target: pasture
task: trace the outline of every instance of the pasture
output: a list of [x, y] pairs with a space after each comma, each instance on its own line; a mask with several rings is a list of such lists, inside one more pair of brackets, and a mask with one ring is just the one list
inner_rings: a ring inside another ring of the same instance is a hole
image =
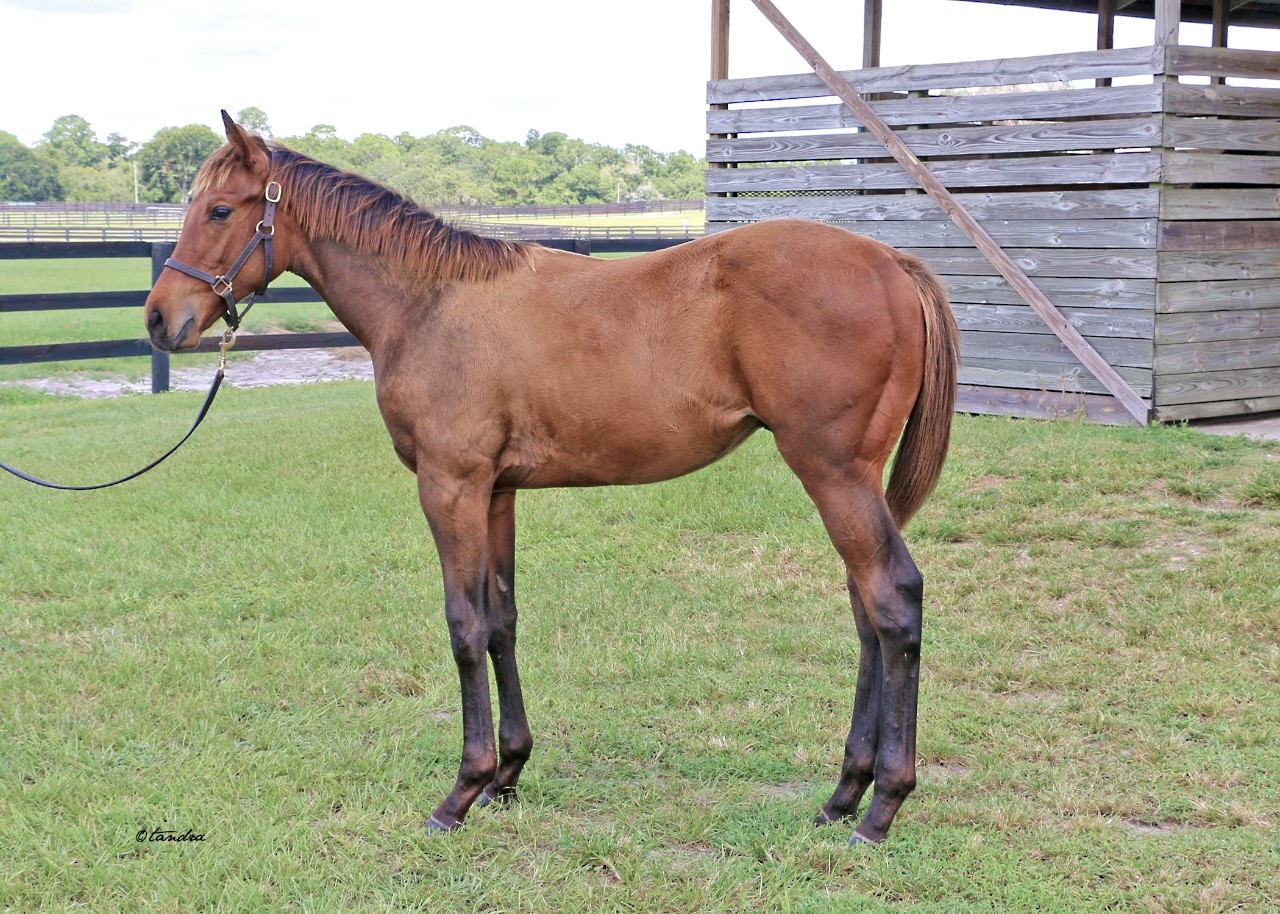
[[[521, 493], [517, 501], [522, 670], [536, 747], [513, 809], [474, 811], [461, 833], [426, 837], [425, 815], [453, 781], [461, 732], [437, 566], [411, 476], [394, 459], [367, 382], [226, 392], [189, 446], [153, 474], [122, 488], [75, 497], [0, 478], [0, 901], [7, 910], [603, 911], [1196, 912], [1276, 910], [1280, 891], [1280, 474], [1279, 449], [1177, 428], [1140, 429], [959, 417], [944, 480], [906, 535], [927, 580], [919, 784], [883, 847], [846, 848], [850, 827], [809, 825], [836, 778], [854, 687], [857, 648], [840, 566], [809, 502], [763, 432], [705, 472], [654, 487]], [[0, 458], [69, 483], [112, 477], [163, 450], [191, 419], [199, 393], [82, 403], [0, 388]]]

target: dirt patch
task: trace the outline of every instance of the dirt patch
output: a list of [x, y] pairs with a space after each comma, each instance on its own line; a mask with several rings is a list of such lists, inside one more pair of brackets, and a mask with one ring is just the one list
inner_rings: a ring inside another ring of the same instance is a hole
[[[231, 361], [226, 368], [224, 386], [243, 388], [352, 379], [371, 380], [373, 375], [372, 363], [364, 349], [345, 348], [341, 349], [289, 350], [259, 352], [248, 359]], [[7, 386], [23, 386], [51, 394], [89, 398], [103, 398], [150, 392], [150, 378], [135, 380], [123, 378], [87, 378], [74, 376], [6, 382]], [[172, 369], [170, 375], [170, 390], [206, 390], [213, 379], [214, 369], [211, 364], [198, 367]]]

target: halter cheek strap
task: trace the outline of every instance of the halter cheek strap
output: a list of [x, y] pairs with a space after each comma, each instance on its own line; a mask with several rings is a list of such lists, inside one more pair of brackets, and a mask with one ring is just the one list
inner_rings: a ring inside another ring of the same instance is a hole
[[[256, 302], [266, 291], [272, 276], [274, 256], [273, 245], [275, 210], [281, 198], [282, 189], [279, 181], [271, 180], [265, 188], [265, 206], [263, 218], [257, 225], [255, 233], [229, 269], [221, 275], [214, 275], [181, 262], [170, 256], [163, 265], [209, 284], [212, 290], [224, 300], [226, 312], [224, 317], [231, 332], [237, 330], [246, 315]], [[237, 299], [233, 287], [233, 279], [259, 246], [263, 248], [264, 266], [263, 277], [257, 289], [249, 295], [243, 310], [237, 310]]]

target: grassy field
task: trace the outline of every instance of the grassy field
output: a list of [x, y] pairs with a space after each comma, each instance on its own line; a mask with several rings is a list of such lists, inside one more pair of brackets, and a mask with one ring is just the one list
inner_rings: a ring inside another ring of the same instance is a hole
[[[474, 813], [462, 833], [427, 838], [423, 820], [455, 777], [461, 730], [437, 567], [409, 476], [392, 456], [367, 382], [227, 392], [189, 447], [156, 472], [123, 488], [87, 495], [52, 493], [0, 478], [0, 908], [23, 911], [530, 911], [1259, 912], [1280, 910], [1280, 468], [1276, 449], [1175, 428], [1139, 430], [961, 417], [944, 482], [907, 537], [928, 581], [919, 751], [921, 783], [881, 848], [847, 848], [848, 828], [809, 826], [835, 779], [853, 691], [857, 650], [840, 569], [809, 503], [762, 432], [726, 460], [693, 477], [645, 488], [522, 493], [519, 503], [523, 675], [537, 746], [515, 809]], [[80, 403], [0, 390], [0, 459], [71, 483], [110, 478], [162, 450], [189, 422], [198, 393]], [[199, 841], [138, 841], [167, 830]]]

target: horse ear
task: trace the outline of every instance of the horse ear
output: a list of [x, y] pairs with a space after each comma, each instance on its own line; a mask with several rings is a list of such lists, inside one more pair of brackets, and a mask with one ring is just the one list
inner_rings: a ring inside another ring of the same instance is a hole
[[228, 142], [233, 146], [241, 160], [252, 169], [265, 171], [267, 162], [265, 154], [257, 143], [253, 142], [253, 137], [232, 119], [226, 110], [222, 110], [221, 114]]

